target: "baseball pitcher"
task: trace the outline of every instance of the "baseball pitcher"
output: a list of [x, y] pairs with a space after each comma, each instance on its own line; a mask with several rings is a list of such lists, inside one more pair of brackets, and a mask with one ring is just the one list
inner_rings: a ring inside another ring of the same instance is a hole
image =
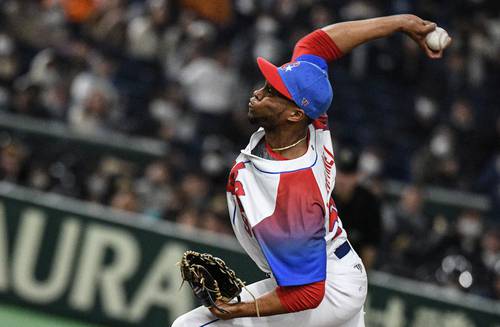
[[178, 318], [173, 325], [194, 327], [209, 326], [303, 326], [354, 327], [364, 326], [363, 307], [367, 293], [367, 277], [362, 261], [349, 243], [347, 233], [342, 224], [331, 196], [335, 183], [335, 161], [326, 113], [334, 96], [327, 72], [328, 64], [365, 42], [390, 35], [399, 31], [413, 39], [430, 58], [440, 58], [449, 41], [440, 49], [433, 51], [425, 41], [426, 35], [436, 29], [437, 25], [413, 15], [398, 15], [371, 19], [338, 23], [314, 31], [300, 40], [295, 46], [291, 61], [278, 67], [262, 58], [256, 59], [266, 83], [254, 92], [248, 104], [248, 120], [260, 127], [251, 137], [247, 146], [241, 151], [230, 173], [226, 189], [230, 218], [236, 237], [253, 261], [271, 277], [247, 286], [250, 292], [242, 291], [242, 302], [218, 302], [214, 306], [198, 308]]

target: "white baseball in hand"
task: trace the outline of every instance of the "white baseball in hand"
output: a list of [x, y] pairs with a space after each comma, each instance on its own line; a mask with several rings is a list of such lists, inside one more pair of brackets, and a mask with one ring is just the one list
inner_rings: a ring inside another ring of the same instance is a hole
[[436, 29], [426, 35], [425, 41], [429, 48], [434, 51], [439, 51], [444, 49], [448, 44], [451, 38], [449, 37], [448, 33], [444, 29], [440, 27], [436, 27]]

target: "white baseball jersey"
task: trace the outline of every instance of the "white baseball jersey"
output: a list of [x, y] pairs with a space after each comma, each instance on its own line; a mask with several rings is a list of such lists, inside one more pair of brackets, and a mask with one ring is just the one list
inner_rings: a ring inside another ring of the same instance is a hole
[[326, 124], [327, 119], [326, 115], [309, 125], [309, 141], [307, 153], [297, 159], [276, 161], [261, 158], [252, 154], [252, 150], [264, 136], [265, 132], [262, 128], [253, 134], [248, 145], [238, 157], [231, 171], [227, 187], [228, 206], [232, 224], [236, 237], [248, 254], [263, 272], [272, 273], [279, 286], [287, 286], [308, 284], [326, 279], [326, 247], [328, 240], [346, 238], [346, 234], [342, 227], [331, 195], [334, 185], [336, 171], [330, 133]]
[[[315, 309], [263, 317], [245, 317], [221, 321], [205, 307], [199, 307], [176, 319], [172, 327], [202, 326], [232, 327], [237, 326], [254, 327], [258, 326], [279, 327], [287, 325], [325, 327], [364, 327], [363, 308], [367, 292], [367, 278], [361, 259], [352, 248], [345, 255], [339, 256], [334, 252], [348, 240], [331, 196], [335, 181], [335, 166], [330, 133], [327, 127], [326, 115], [314, 121], [309, 127], [309, 142], [307, 152], [299, 158], [288, 160], [270, 160], [251, 154], [265, 135], [262, 128], [253, 134], [248, 145], [238, 157], [231, 171], [227, 187], [228, 209], [235, 235], [248, 254], [263, 272], [271, 273], [272, 277], [251, 284], [246, 288], [257, 298], [281, 286], [303, 285], [325, 280], [325, 295], [320, 305]], [[300, 55], [301, 60], [309, 61], [326, 70], [327, 62], [312, 53]], [[253, 301], [250, 293], [242, 292], [242, 301]]]

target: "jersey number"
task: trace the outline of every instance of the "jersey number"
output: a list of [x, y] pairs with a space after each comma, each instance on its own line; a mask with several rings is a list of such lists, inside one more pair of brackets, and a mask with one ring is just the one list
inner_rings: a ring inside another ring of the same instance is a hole
[[236, 181], [239, 171], [240, 170], [245, 168], [244, 162], [240, 162], [233, 167], [230, 173], [227, 186], [226, 185], [226, 190], [235, 196], [241, 215], [244, 225], [245, 229], [251, 238], [253, 235], [251, 227], [241, 202], [238, 196], [244, 196], [245, 192], [243, 186], [243, 185], [240, 181]]
[[242, 162], [240, 162], [232, 168], [229, 177], [228, 183], [226, 187], [226, 191], [236, 196], [240, 196], [245, 195], [245, 191], [244, 191], [242, 183], [238, 181], [236, 181], [239, 171], [240, 170], [245, 168], [245, 164]]

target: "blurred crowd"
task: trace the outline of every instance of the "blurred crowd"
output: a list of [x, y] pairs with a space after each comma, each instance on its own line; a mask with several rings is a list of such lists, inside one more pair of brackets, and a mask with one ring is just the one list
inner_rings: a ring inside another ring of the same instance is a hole
[[[144, 165], [63, 145], [35, 140], [0, 131], [0, 179], [39, 189], [63, 194], [145, 214], [153, 219], [176, 221], [187, 228], [198, 227], [231, 234], [225, 201], [225, 180], [232, 162], [255, 128], [247, 123], [247, 103], [251, 92], [262, 80], [254, 59], [261, 55], [277, 65], [289, 60], [295, 42], [312, 30], [335, 22], [399, 13], [415, 13], [444, 27], [454, 39], [443, 60], [433, 61], [425, 58], [418, 47], [408, 38], [400, 35], [363, 45], [330, 67], [335, 96], [329, 115], [336, 150], [350, 149], [360, 157], [355, 171], [380, 203], [380, 237], [374, 241], [373, 267], [412, 278], [453, 286], [500, 300], [500, 99], [497, 94], [500, 83], [500, 2], [491, 0], [420, 1], [212, 0], [5, 0], [0, 3], [0, 112], [60, 122], [82, 133], [105, 136], [110, 131], [158, 139], [169, 145], [169, 156]], [[466, 210], [457, 216], [429, 215], [424, 211], [422, 191], [426, 186], [437, 186], [486, 194], [492, 202], [490, 213]], [[380, 185], [387, 179], [397, 179], [410, 184], [397, 203], [385, 200]]]
[[378, 262], [380, 270], [423, 281], [437, 283], [441, 285], [500, 300], [500, 228], [486, 219], [479, 211], [472, 209], [464, 209], [450, 219], [449, 215], [440, 212], [431, 214], [425, 210], [424, 199], [425, 192], [420, 188], [412, 185], [405, 188], [399, 201], [395, 204], [386, 204], [382, 215], [383, 235], [381, 239], [380, 256], [388, 258]]

